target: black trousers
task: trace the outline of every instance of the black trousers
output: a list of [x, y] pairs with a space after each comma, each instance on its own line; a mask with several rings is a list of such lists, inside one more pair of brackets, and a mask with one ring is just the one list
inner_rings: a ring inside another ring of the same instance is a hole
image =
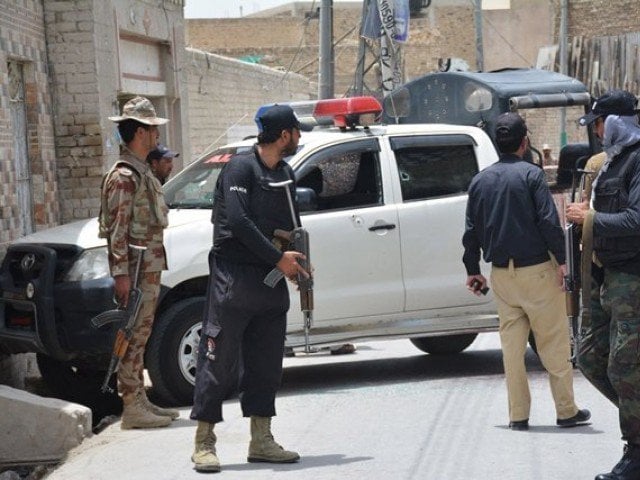
[[191, 419], [215, 423], [222, 422], [222, 403], [238, 386], [243, 416], [275, 416], [275, 395], [281, 383], [284, 341], [286, 330], [286, 314], [289, 308], [289, 295], [285, 280], [281, 280], [274, 289], [264, 285], [263, 280], [270, 268], [229, 262], [209, 253], [210, 274], [202, 332], [198, 353], [194, 398]]

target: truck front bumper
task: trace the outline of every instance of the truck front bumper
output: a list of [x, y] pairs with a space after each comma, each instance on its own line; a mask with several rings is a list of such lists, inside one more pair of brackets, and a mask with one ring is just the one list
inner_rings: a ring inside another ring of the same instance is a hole
[[60, 282], [65, 263], [69, 265], [80, 252], [63, 251], [60, 247], [29, 244], [18, 244], [10, 246], [0, 271], [0, 352], [9, 353], [38, 352], [62, 361], [85, 355], [101, 355], [110, 352], [117, 325], [107, 325], [99, 329], [92, 328], [90, 321], [97, 314], [113, 308], [113, 279], [107, 278], [76, 282]]

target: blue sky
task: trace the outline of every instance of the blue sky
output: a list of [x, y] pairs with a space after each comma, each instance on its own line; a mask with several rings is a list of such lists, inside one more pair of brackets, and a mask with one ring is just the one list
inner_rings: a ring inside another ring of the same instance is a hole
[[[242, 9], [242, 15], [248, 15], [266, 9], [290, 3], [293, 0], [262, 0], [258, 1], [254, 0], [185, 0], [185, 8], [184, 10], [186, 18], [223, 18], [240, 17], [241, 7]], [[320, 6], [321, 0], [316, 0], [317, 5]], [[336, 2], [341, 0], [334, 0]]]

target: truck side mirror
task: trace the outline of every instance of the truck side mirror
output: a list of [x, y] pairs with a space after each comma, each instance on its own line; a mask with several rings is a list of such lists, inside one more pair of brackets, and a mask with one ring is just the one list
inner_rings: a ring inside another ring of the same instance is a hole
[[317, 194], [313, 189], [305, 187], [296, 187], [296, 194], [298, 206], [300, 212], [316, 211], [318, 209]]

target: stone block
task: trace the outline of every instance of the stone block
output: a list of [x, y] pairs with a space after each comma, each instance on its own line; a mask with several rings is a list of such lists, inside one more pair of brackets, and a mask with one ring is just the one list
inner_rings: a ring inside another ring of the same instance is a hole
[[56, 461], [61, 460], [70, 450], [78, 445], [87, 437], [91, 435], [92, 414], [90, 409], [84, 406], [56, 399], [42, 397], [20, 390], [5, 386], [0, 386], [0, 409], [3, 413], [0, 422], [0, 458], [9, 463], [22, 463]]

